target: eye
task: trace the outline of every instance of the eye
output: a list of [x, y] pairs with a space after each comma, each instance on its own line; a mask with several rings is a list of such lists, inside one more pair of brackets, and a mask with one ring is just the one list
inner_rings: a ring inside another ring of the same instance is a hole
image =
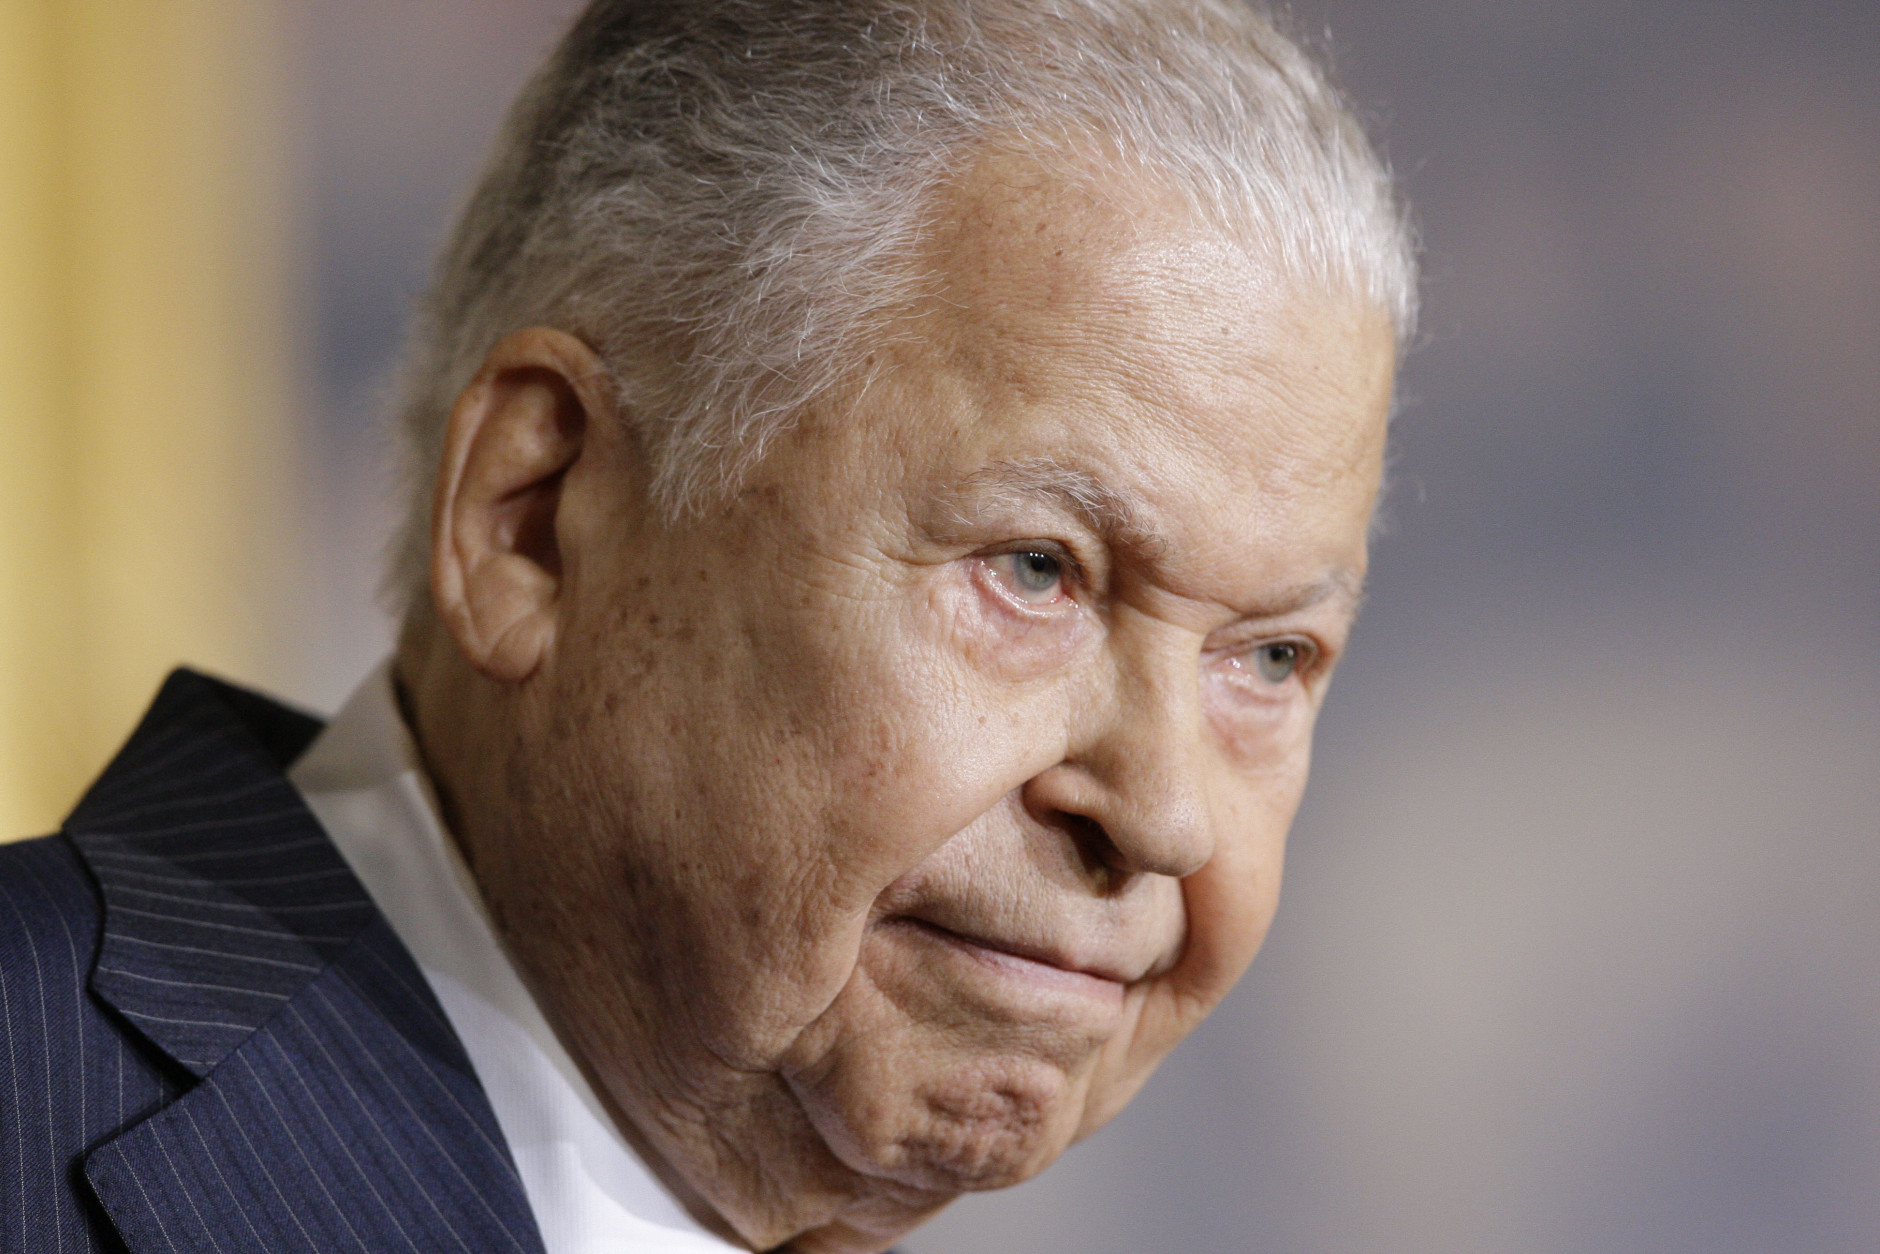
[[1042, 605], [1052, 600], [1061, 592], [1064, 581], [1064, 561], [1044, 551], [1023, 550], [992, 557], [989, 563], [1000, 575], [1011, 593], [1022, 602]]
[[1275, 641], [1262, 644], [1254, 650], [1256, 668], [1262, 679], [1274, 685], [1282, 684], [1297, 671], [1301, 660], [1301, 648], [1295, 641]]

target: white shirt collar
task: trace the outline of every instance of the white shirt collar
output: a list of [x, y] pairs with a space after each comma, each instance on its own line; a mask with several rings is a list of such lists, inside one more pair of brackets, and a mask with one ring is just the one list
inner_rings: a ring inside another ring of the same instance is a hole
[[503, 951], [470, 873], [443, 829], [434, 795], [394, 699], [389, 662], [371, 674], [288, 774], [430, 983], [468, 1053], [515, 1159], [548, 1254], [717, 1254], [736, 1249], [700, 1226], [665, 1190], [616, 1130], [586, 1079], [557, 1039]]

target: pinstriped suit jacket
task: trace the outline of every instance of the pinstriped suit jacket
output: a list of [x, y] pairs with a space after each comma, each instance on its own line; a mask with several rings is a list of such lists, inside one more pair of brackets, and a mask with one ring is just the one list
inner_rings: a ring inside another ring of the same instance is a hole
[[541, 1253], [540, 1238], [510, 1155], [468, 1058], [419, 971], [282, 772], [318, 731], [318, 723], [236, 688], [181, 670], [170, 677], [144, 721], [56, 836], [0, 848], [0, 1251], [222, 1252], [448, 1251]]

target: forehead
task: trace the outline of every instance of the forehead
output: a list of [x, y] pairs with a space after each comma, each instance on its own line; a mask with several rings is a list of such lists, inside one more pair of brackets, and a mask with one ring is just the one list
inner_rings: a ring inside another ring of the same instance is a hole
[[[1064, 180], [1019, 157], [982, 159], [942, 200], [930, 246], [935, 297], [896, 353], [890, 374], [906, 394], [894, 408], [892, 440], [967, 498], [1074, 473], [1129, 501], [1184, 550], [1261, 542], [1276, 528], [1318, 527], [1317, 548], [1359, 546], [1375, 488], [1394, 361], [1389, 321], [1363, 302], [1293, 281], [1261, 249], [1203, 222], [1178, 198], [1136, 178]], [[1047, 467], [1052, 474], [1011, 475], [1013, 466]]]

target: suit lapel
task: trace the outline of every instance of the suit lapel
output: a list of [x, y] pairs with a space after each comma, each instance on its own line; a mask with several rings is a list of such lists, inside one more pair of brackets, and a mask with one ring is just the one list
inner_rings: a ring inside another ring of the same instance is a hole
[[65, 824], [102, 887], [105, 909], [103, 936], [90, 987], [162, 1051], [201, 1079], [327, 966], [376, 913], [365, 893], [286, 777], [271, 748], [289, 749], [289, 759], [318, 731], [318, 723], [282, 712], [274, 746], [241, 720], [219, 684], [181, 670], [171, 677], [132, 738]]
[[540, 1250], [539, 1238], [512, 1162], [475, 1073], [423, 977], [283, 773], [319, 725], [236, 689], [181, 670], [170, 678], [137, 733], [69, 819], [67, 829], [102, 886], [105, 918], [92, 991], [198, 1083], [179, 1100], [92, 1152], [85, 1166], [92, 1188], [133, 1250]]

